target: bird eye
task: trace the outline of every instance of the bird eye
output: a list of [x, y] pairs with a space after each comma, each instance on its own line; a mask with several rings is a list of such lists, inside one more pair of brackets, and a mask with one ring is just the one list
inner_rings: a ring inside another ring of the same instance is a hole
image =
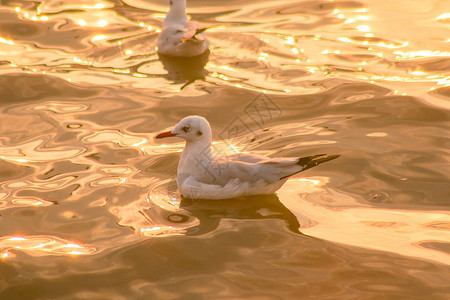
[[189, 126], [186, 126], [182, 127], [182, 130], [186, 133], [188, 133], [191, 129], [191, 127]]

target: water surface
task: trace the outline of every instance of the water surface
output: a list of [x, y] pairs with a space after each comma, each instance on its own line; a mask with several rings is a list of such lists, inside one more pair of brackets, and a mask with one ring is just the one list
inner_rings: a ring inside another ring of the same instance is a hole
[[[210, 28], [207, 33], [211, 43], [210, 52], [191, 60], [159, 56], [154, 47], [168, 6], [166, 1], [76, 1], [2, 1], [0, 15], [0, 299], [446, 299], [450, 293], [449, 134], [450, 125], [449, 46], [450, 5], [444, 1], [252, 1], [188, 1], [188, 15]], [[212, 125], [216, 149], [257, 153], [272, 156], [304, 156], [322, 153], [341, 154], [340, 158], [293, 176], [276, 195], [214, 201], [182, 199], [176, 187], [176, 166], [184, 143], [173, 138], [164, 145], [153, 137], [191, 113], [205, 116]]]

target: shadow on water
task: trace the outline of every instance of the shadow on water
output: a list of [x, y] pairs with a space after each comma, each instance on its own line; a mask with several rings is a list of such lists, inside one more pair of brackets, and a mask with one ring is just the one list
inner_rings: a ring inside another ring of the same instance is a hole
[[158, 56], [164, 67], [168, 72], [166, 79], [175, 83], [186, 83], [181, 87], [181, 91], [187, 86], [191, 84], [197, 80], [204, 80], [204, 79], [208, 72], [205, 67], [209, 60], [210, 51], [208, 50], [202, 54], [198, 56], [192, 57], [181, 57], [171, 56], [165, 55], [158, 53]]
[[221, 200], [195, 200], [182, 198], [180, 207], [188, 211], [199, 220], [199, 224], [187, 231], [187, 235], [201, 235], [215, 230], [219, 225], [222, 219], [241, 219], [264, 220], [270, 219], [283, 220], [286, 224], [288, 229], [295, 233], [300, 233], [299, 229], [300, 225], [295, 215], [280, 202], [279, 198], [275, 195], [259, 195]]

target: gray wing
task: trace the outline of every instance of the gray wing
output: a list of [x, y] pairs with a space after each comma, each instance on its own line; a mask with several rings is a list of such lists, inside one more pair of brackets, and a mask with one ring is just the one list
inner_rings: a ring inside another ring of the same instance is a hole
[[238, 179], [242, 182], [254, 183], [264, 181], [268, 184], [275, 183], [301, 171], [311, 168], [325, 162], [339, 157], [339, 155], [326, 156], [322, 154], [298, 158], [269, 158], [261, 156], [243, 154], [238, 155], [234, 155], [216, 159], [207, 166], [204, 167], [204, 171], [197, 179], [202, 182], [224, 186], [231, 180]]

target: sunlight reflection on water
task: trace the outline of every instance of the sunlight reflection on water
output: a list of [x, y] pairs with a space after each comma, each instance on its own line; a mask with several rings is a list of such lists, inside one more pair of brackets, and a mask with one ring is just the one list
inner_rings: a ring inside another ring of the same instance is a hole
[[[426, 242], [444, 242], [450, 240], [450, 214], [445, 211], [417, 211], [394, 209], [385, 209], [361, 206], [345, 195], [340, 195], [336, 192], [322, 188], [328, 181], [327, 177], [314, 180], [290, 180], [278, 194], [283, 199], [287, 199], [284, 203], [289, 209], [299, 216], [299, 220], [306, 218], [306, 220], [300, 222], [301, 229], [304, 234], [340, 243], [392, 252], [407, 256], [420, 257], [446, 264], [450, 261], [450, 254], [421, 246]], [[433, 228], [432, 224], [447, 224], [446, 226]], [[333, 201], [329, 204], [326, 199]], [[302, 192], [298, 198], [299, 191]]]
[[[157, 299], [176, 299], [179, 294], [211, 298], [272, 297], [298, 299], [298, 295], [348, 299], [383, 295], [391, 299], [422, 297], [444, 299], [448, 292], [449, 272], [448, 155], [450, 53], [448, 49], [449, 5], [444, 1], [268, 1], [262, 0], [217, 2], [188, 0], [188, 15], [209, 28], [210, 51], [192, 59], [180, 59], [157, 54], [155, 47], [168, 6], [165, 0], [78, 1], [3, 1], [0, 5], [0, 258], [3, 276], [0, 280], [0, 297], [17, 299], [17, 291], [32, 291], [21, 300], [41, 295], [63, 299], [69, 292], [81, 299], [148, 296]], [[221, 153], [255, 152], [270, 156], [302, 156], [320, 153], [341, 154], [339, 159], [295, 176], [275, 195], [212, 202], [182, 200], [175, 181], [177, 164], [183, 144], [173, 139], [164, 144], [154, 142], [155, 133], [170, 129], [180, 118], [192, 114], [205, 115], [213, 126], [215, 150]], [[273, 103], [271, 118], [260, 124], [247, 108], [259, 98]], [[224, 140], [223, 134], [237, 120], [245, 129], [235, 140]], [[59, 290], [50, 279], [59, 278]]]
[[0, 252], [3, 253], [3, 258], [9, 258], [12, 252], [23, 251], [33, 256], [52, 255], [83, 255], [94, 254], [98, 251], [93, 247], [91, 247], [74, 243], [60, 238], [48, 236], [28, 236], [24, 237], [4, 237], [0, 238]]

